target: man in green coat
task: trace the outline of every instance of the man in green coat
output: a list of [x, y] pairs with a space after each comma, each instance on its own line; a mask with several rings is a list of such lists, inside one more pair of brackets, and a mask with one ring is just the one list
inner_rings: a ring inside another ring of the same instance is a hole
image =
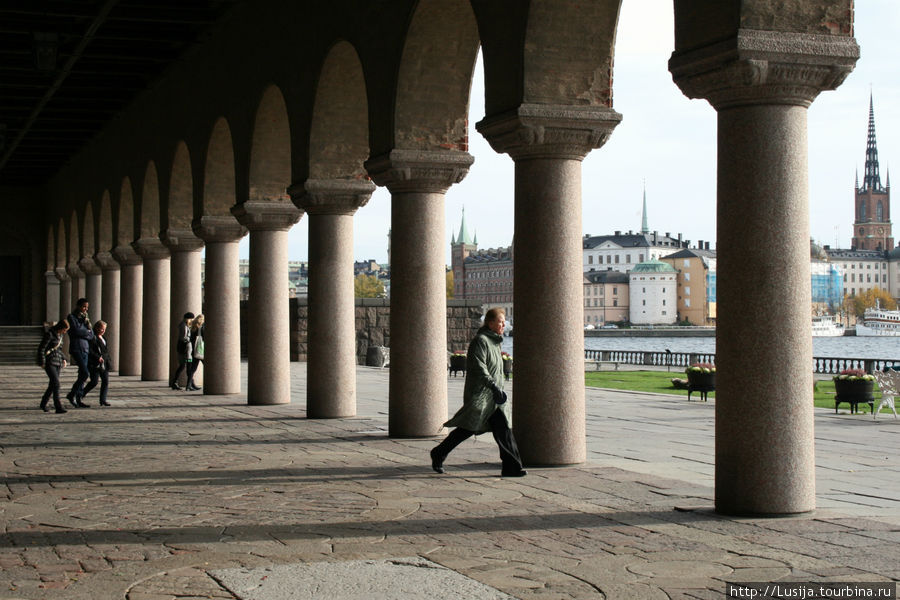
[[502, 388], [504, 384], [503, 366], [501, 352], [502, 336], [505, 326], [505, 314], [502, 308], [492, 308], [485, 315], [484, 323], [468, 347], [463, 407], [443, 426], [456, 427], [443, 442], [431, 450], [432, 468], [438, 473], [444, 473], [443, 462], [451, 451], [459, 444], [473, 435], [491, 431], [499, 448], [502, 465], [501, 475], [505, 477], [520, 477], [526, 475], [511, 428], [512, 418], [511, 406]]

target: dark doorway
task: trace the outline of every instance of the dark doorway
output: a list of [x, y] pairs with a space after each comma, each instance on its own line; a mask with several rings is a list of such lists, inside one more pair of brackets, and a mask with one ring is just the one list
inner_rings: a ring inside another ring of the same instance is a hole
[[22, 258], [18, 256], [0, 256], [0, 326], [21, 325], [21, 318]]

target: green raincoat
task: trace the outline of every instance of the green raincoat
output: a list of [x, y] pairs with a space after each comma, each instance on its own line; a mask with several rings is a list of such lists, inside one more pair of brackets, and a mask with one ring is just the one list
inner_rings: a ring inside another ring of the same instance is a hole
[[[443, 425], [447, 427], [458, 427], [479, 434], [490, 431], [489, 418], [498, 407], [494, 402], [490, 382], [494, 383], [502, 390], [504, 386], [503, 364], [501, 352], [502, 337], [484, 325], [479, 330], [467, 349], [466, 374], [463, 405], [451, 419]], [[512, 419], [511, 398], [505, 403], [499, 406], [508, 426], [512, 428]]]

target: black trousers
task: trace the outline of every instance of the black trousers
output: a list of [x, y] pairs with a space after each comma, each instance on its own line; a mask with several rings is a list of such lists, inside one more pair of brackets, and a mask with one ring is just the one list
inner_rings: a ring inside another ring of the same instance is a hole
[[[494, 438], [498, 446], [501, 460], [503, 473], [514, 473], [522, 470], [522, 463], [512, 430], [508, 426], [502, 412], [498, 407], [488, 420]], [[474, 435], [472, 431], [461, 428], [456, 428], [435, 448], [435, 452], [439, 455], [442, 461], [448, 456], [451, 451], [468, 438]]]
[[203, 359], [199, 358], [194, 358], [192, 362], [187, 364], [187, 379], [185, 387], [189, 387], [193, 385], [193, 379], [196, 372], [199, 366]]
[[76, 380], [73, 385], [70, 392], [74, 398], [80, 400], [84, 393], [84, 384], [88, 379], [90, 375], [88, 367], [88, 353], [77, 350], [70, 350], [70, 356], [73, 362], [78, 368], [78, 374]]
[[57, 410], [61, 410], [62, 406], [60, 400], [60, 367], [48, 364], [45, 367], [45, 371], [48, 375], [49, 381], [48, 387], [42, 396], [42, 400], [40, 405], [42, 409], [47, 405], [51, 396], [53, 397], [54, 405]]
[[97, 384], [99, 379], [100, 385], [99, 400], [101, 404], [107, 404], [108, 378], [108, 372], [106, 368], [100, 367], [95, 367], [91, 369], [91, 378], [87, 385], [85, 386], [83, 395], [86, 396]]

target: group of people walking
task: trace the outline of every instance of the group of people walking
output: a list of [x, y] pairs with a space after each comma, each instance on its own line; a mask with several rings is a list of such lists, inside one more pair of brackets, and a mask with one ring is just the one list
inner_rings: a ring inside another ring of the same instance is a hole
[[108, 347], [104, 337], [107, 325], [104, 321], [99, 320], [92, 324], [88, 315], [89, 301], [85, 298], [80, 298], [76, 303], [76, 307], [65, 319], [58, 322], [46, 332], [38, 349], [38, 361], [47, 374], [49, 381], [48, 388], [43, 394], [40, 406], [45, 412], [49, 411], [48, 403], [52, 396], [56, 413], [67, 413], [60, 400], [60, 372], [68, 363], [62, 348], [62, 335], [69, 334], [69, 356], [72, 362], [78, 369], [77, 377], [66, 397], [70, 404], [76, 408], [90, 408], [82, 399], [100, 383], [99, 401], [101, 406], [108, 406], [108, 375], [111, 367]]
[[176, 347], [179, 363], [171, 382], [170, 387], [175, 390], [181, 390], [178, 380], [182, 373], [186, 371], [186, 381], [184, 389], [188, 391], [198, 391], [202, 388], [194, 384], [194, 377], [200, 363], [204, 361], [205, 343], [203, 336], [204, 330], [204, 318], [202, 314], [196, 316], [191, 312], [186, 312], [178, 328], [178, 334]]

